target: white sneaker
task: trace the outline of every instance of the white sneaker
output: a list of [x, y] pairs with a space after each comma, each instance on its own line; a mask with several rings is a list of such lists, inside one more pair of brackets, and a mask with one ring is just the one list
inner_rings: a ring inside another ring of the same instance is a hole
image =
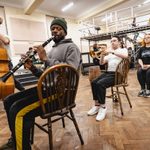
[[150, 97], [150, 90], [146, 90], [144, 97], [146, 98]]
[[93, 106], [88, 112], [87, 114], [90, 116], [97, 114], [100, 108], [100, 106]]
[[106, 107], [104, 108], [100, 107], [99, 110], [98, 115], [97, 113], [96, 119], [97, 121], [101, 121], [105, 118], [107, 109]]

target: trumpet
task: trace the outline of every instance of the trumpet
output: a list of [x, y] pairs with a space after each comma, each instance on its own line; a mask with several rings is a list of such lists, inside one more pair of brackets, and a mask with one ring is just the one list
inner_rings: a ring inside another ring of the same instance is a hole
[[[23, 58], [20, 59], [18, 64], [8, 72], [1, 77], [0, 76], [0, 81], [5, 82], [6, 82], [9, 77], [16, 71], [24, 64], [29, 60], [27, 59], [30, 59], [38, 52], [34, 51], [29, 51], [31, 52], [28, 51], [26, 56], [27, 57]], [[51, 38], [50, 38], [42, 44], [42, 47], [44, 47], [54, 39], [53, 35]]]
[[107, 53], [102, 49], [101, 49], [97, 51], [90, 50], [89, 53], [89, 55], [93, 58], [98, 58], [98, 59], [103, 55], [107, 55]]

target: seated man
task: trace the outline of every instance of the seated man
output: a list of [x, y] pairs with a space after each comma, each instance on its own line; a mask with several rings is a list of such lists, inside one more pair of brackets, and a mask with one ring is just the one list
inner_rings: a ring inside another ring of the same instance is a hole
[[105, 118], [107, 109], [105, 101], [106, 93], [106, 88], [113, 86], [115, 83], [115, 72], [118, 64], [121, 62], [122, 58], [127, 58], [128, 56], [128, 52], [126, 48], [121, 48], [121, 41], [120, 37], [116, 36], [113, 36], [111, 40], [112, 50], [107, 50], [108, 55], [101, 58], [101, 64], [108, 64], [108, 67], [107, 72], [104, 73], [99, 76], [99, 77], [92, 81], [91, 85], [93, 98], [95, 104], [94, 105], [88, 112], [87, 114], [91, 116], [97, 114], [96, 119], [98, 121], [100, 121], [104, 119]]
[[[4, 99], [4, 106], [6, 111], [9, 127], [12, 134], [10, 135], [12, 135], [9, 141], [0, 148], [0, 150], [6, 150], [10, 149], [21, 150], [31, 150], [30, 139], [30, 129], [33, 128], [35, 116], [36, 117], [41, 115], [41, 108], [39, 102], [37, 91], [37, 87], [36, 86], [31, 88], [11, 95]], [[64, 63], [68, 64], [72, 66], [77, 69], [79, 69], [80, 65], [80, 60], [81, 56], [79, 48], [75, 45], [71, 39], [65, 39], [65, 38], [67, 34], [67, 24], [65, 20], [61, 18], [57, 18], [52, 21], [50, 28], [52, 35], [53, 36], [54, 36], [53, 40], [55, 43], [52, 48], [51, 51], [49, 51], [48, 55], [45, 50], [42, 46], [43, 45], [37, 46], [35, 46], [34, 49], [37, 53], [41, 61], [45, 62], [45, 66], [50, 67], [57, 64]], [[44, 72], [38, 68], [35, 67], [29, 59], [25, 64], [26, 68], [30, 69], [33, 74], [38, 77]]]

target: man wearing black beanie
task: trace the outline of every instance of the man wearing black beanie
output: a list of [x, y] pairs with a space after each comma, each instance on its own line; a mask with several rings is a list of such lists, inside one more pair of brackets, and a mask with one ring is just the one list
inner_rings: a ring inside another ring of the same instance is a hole
[[51, 26], [56, 25], [60, 25], [64, 30], [67, 35], [67, 21], [66, 23], [65, 19], [61, 18], [56, 18], [51, 22]]
[[[30, 139], [30, 130], [33, 126], [35, 117], [40, 116], [41, 114], [41, 107], [40, 107], [38, 98], [37, 93], [37, 87], [33, 87], [31, 88], [14, 94], [7, 97], [4, 101], [4, 105], [6, 112], [8, 120], [8, 122], [12, 135], [8, 142], [0, 148], [0, 150], [8, 149], [25, 150], [31, 150]], [[55, 18], [51, 23], [50, 28], [52, 36], [54, 36], [53, 41], [54, 41], [54, 45], [52, 47], [51, 51], [47, 54], [45, 50], [42, 46], [43, 45], [34, 46], [33, 48], [37, 53], [40, 59], [46, 65], [44, 66], [50, 67], [54, 65], [64, 63], [68, 64], [72, 66], [78, 70], [80, 67], [80, 52], [79, 48], [75, 45], [71, 39], [65, 39], [65, 38], [67, 34], [67, 23], [64, 19], [60, 18]], [[43, 71], [38, 68], [32, 64], [33, 63], [29, 60], [24, 64], [25, 68], [28, 68], [35, 76], [40, 77], [43, 72]], [[16, 120], [19, 122], [23, 122], [21, 127], [20, 124], [15, 124]]]

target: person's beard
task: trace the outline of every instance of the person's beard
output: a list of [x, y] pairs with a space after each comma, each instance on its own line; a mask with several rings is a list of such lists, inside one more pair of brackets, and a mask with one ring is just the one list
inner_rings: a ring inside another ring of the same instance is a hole
[[55, 37], [54, 37], [53, 41], [56, 43], [58, 43], [66, 37], [64, 36], [57, 36]]

